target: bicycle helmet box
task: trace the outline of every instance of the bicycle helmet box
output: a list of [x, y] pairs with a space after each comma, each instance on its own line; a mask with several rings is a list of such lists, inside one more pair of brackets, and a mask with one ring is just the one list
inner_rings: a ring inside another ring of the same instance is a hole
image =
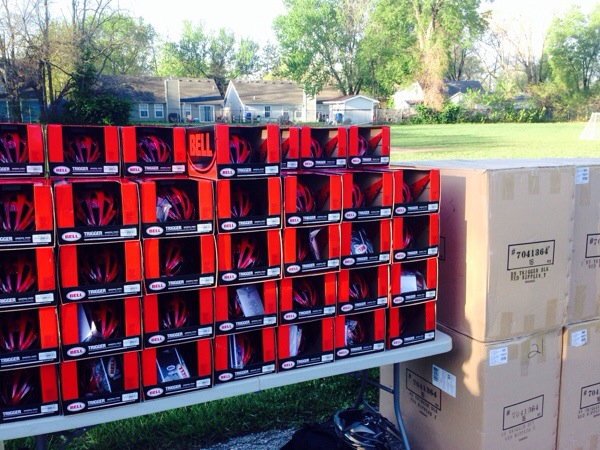
[[300, 170], [341, 169], [346, 169], [347, 147], [347, 127], [319, 127], [301, 126], [300, 151]]
[[282, 225], [281, 219], [282, 213], [282, 207], [281, 178], [271, 177], [270, 178], [235, 180], [219, 180], [215, 181], [216, 189], [216, 209], [218, 229], [218, 233], [226, 233], [274, 229], [280, 229]]
[[359, 221], [388, 219], [392, 217], [392, 207], [393, 179], [392, 173], [388, 171], [349, 170], [342, 175], [342, 182], [343, 190], [342, 194], [343, 204], [343, 212], [342, 221]]
[[415, 304], [411, 304], [396, 308], [390, 308], [386, 310], [387, 332], [386, 349], [389, 350], [422, 343], [435, 339], [436, 315], [436, 301], [429, 301], [423, 303]]
[[36, 124], [24, 124], [0, 123], [0, 177], [44, 177], [46, 174], [46, 163], [43, 140], [42, 127]]
[[334, 316], [336, 312], [336, 292], [337, 282], [335, 273], [325, 273], [325, 274], [288, 278], [283, 278], [279, 283], [279, 324], [290, 324]]
[[59, 341], [56, 308], [52, 306], [16, 311], [0, 312], [0, 370], [16, 367], [24, 367], [55, 363], [59, 361], [58, 349]]
[[381, 266], [344, 270], [337, 273], [338, 292], [337, 307], [337, 314], [341, 315], [354, 314], [370, 310], [379, 309], [388, 307], [390, 286], [389, 281], [389, 266], [383, 265]]
[[144, 270], [144, 285], [146, 294], [155, 294], [165, 292], [187, 290], [215, 286], [215, 243], [213, 235], [200, 235], [202, 236], [178, 237], [163, 239], [152, 238], [143, 240]]
[[60, 411], [59, 404], [57, 364], [50, 364], [37, 367], [12, 369], [0, 372], [0, 383], [3, 393], [0, 399], [0, 423], [6, 424], [21, 420], [31, 420], [58, 415]]
[[0, 262], [0, 310], [19, 309], [53, 305], [57, 303], [57, 291], [55, 271], [55, 262], [54, 249], [50, 247], [41, 247], [33, 249], [3, 250]]
[[379, 167], [385, 167], [389, 165], [390, 161], [390, 130], [389, 126], [362, 126], [350, 125], [348, 129], [348, 155], [347, 162], [348, 168], [358, 168], [374, 166]]
[[125, 126], [120, 128], [123, 171], [123, 176], [156, 176], [163, 175], [186, 174], [186, 149], [185, 128], [181, 127], [137, 126]]
[[65, 304], [59, 306], [61, 334], [61, 352], [63, 360], [69, 360], [87, 358], [137, 350], [141, 350], [141, 330], [140, 301], [139, 297], [128, 297], [121, 299]]
[[210, 234], [214, 232], [214, 188], [212, 180], [198, 179], [192, 179], [181, 176], [173, 176], [168, 178], [148, 177], [137, 179], [140, 193], [140, 205], [142, 238], [153, 238], [187, 236]]
[[120, 161], [118, 131], [117, 126], [82, 126], [49, 124], [46, 128], [46, 137], [50, 177], [58, 177], [97, 176], [101, 177], [110, 176], [120, 177]]
[[281, 236], [279, 230], [266, 230], [245, 233], [225, 234], [217, 234], [218, 274], [217, 285], [221, 286], [250, 283], [261, 281], [281, 279]]
[[141, 295], [142, 274], [141, 261], [141, 250], [139, 241], [127, 241], [123, 242], [62, 245], [58, 247], [59, 261], [59, 288], [62, 303], [127, 297]]
[[300, 127], [289, 126], [291, 127], [280, 127], [281, 153], [281, 170], [299, 170], [300, 137]]
[[313, 228], [283, 228], [284, 277], [289, 277], [328, 272], [337, 272], [340, 268], [340, 227], [337, 223]]
[[430, 214], [428, 215], [416, 216], [396, 217], [392, 219], [392, 262], [399, 262], [412, 260], [438, 257], [440, 237], [439, 228], [439, 214]]
[[218, 336], [214, 338], [214, 377], [215, 385], [276, 372], [276, 365], [275, 328], [264, 328], [259, 330], [249, 331], [234, 334]]
[[158, 346], [175, 344], [193, 340], [212, 338], [214, 334], [213, 288], [148, 295], [142, 297], [143, 313], [143, 336], [144, 348], [150, 348]]
[[338, 316], [335, 319], [334, 329], [335, 335], [335, 359], [339, 360], [361, 355], [383, 351], [385, 347], [385, 309], [378, 309], [372, 311], [364, 312], [357, 314]]
[[342, 180], [340, 174], [310, 173], [301, 173], [294, 172], [284, 175], [283, 179], [284, 191], [284, 197], [285, 227], [311, 226], [341, 222], [342, 202]]
[[54, 245], [54, 216], [52, 189], [48, 180], [33, 179], [0, 180], [0, 249], [50, 246]]
[[426, 214], [437, 213], [439, 210], [440, 194], [440, 171], [437, 169], [421, 169], [392, 166], [390, 167], [394, 182], [393, 205], [394, 217], [401, 216]]
[[395, 307], [437, 299], [437, 286], [438, 264], [437, 258], [430, 258], [425, 260], [403, 262], [391, 264], [390, 269], [390, 281], [391, 307]]
[[278, 125], [272, 124], [253, 126], [231, 126], [224, 123], [207, 126], [187, 129], [188, 157], [188, 173], [192, 176], [206, 177], [212, 179], [220, 179], [276, 177], [280, 176], [281, 153], [280, 134]]
[[141, 352], [142, 380], [142, 392], [145, 401], [195, 391], [212, 387], [212, 372], [213, 366], [211, 340], [202, 340], [174, 345], [146, 349]]
[[58, 245], [99, 242], [113, 242], [129, 240], [139, 240], [139, 210], [138, 187], [136, 183], [128, 180], [116, 178], [95, 179], [91, 178], [82, 178], [63, 181], [58, 181], [54, 183], [57, 235]]
[[260, 328], [277, 326], [277, 286], [275, 281], [266, 281], [264, 282], [233, 286], [223, 286], [215, 288], [215, 329], [216, 335], [230, 334]]
[[348, 268], [365, 267], [379, 265], [388, 265], [390, 262], [390, 253], [392, 244], [391, 239], [391, 219], [382, 219], [377, 221], [359, 222], [343, 222], [341, 225], [341, 266], [343, 269]]
[[63, 414], [67, 415], [103, 409], [140, 402], [140, 376], [138, 351], [73, 361], [65, 361], [60, 364], [60, 382]]
[[297, 324], [283, 325], [277, 328], [277, 357], [278, 371], [281, 372], [316, 365], [330, 363], [334, 361], [334, 319], [330, 317]]

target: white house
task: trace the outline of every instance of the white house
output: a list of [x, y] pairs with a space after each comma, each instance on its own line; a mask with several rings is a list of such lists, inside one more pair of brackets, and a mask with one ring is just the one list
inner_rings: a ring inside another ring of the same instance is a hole
[[329, 106], [329, 117], [339, 123], [368, 123], [374, 121], [376, 107], [380, 101], [361, 95], [353, 95], [349, 96], [344, 96], [325, 101], [322, 103]]
[[[480, 82], [476, 80], [460, 80], [458, 81], [444, 81], [444, 86], [443, 93], [446, 99], [455, 104], [460, 103], [466, 93], [472, 91], [483, 92], [484, 90]], [[405, 110], [424, 101], [424, 92], [419, 82], [414, 82], [411, 86], [397, 91], [392, 96], [394, 105], [394, 109]]]

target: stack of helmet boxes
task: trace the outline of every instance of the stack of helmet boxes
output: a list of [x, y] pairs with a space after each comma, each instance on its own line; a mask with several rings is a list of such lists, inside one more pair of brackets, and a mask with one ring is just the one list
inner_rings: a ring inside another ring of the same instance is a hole
[[55, 264], [53, 202], [51, 187], [46, 178], [42, 128], [38, 125], [12, 124], [0, 124], [0, 391], [0, 423], [59, 414], [58, 374], [57, 365], [59, 358], [59, 338], [56, 307], [57, 295], [54, 271]]
[[60, 367], [62, 410], [65, 415], [139, 402], [139, 374], [138, 351], [141, 347], [140, 302], [142, 274], [139, 232], [138, 189], [134, 182], [121, 178], [118, 128], [111, 126], [88, 126], [48, 125], [46, 131], [48, 160], [55, 201], [57, 256], [57, 276], [60, 298], [59, 312], [61, 337], [61, 362]]
[[[508, 449], [555, 448], [561, 374], [562, 330], [565, 320], [570, 276], [575, 186], [573, 165], [564, 162], [516, 160], [485, 160], [481, 161], [439, 161], [425, 163], [440, 168], [443, 193], [440, 206], [439, 329], [452, 336], [453, 348], [450, 353], [400, 364], [401, 383], [400, 404], [409, 439], [414, 448]], [[390, 398], [385, 393], [381, 399], [381, 407], [388, 416], [393, 414]], [[384, 382], [391, 382], [392, 372], [386, 368], [382, 373]], [[580, 448], [568, 445], [560, 448]]]

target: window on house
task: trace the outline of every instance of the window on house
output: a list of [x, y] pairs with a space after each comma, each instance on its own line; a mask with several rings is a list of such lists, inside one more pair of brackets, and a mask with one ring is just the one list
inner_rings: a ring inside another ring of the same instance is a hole
[[191, 105], [186, 104], [185, 106], [184, 104], [184, 117], [187, 119], [191, 119], [192, 115], [192, 109]]
[[264, 116], [265, 118], [269, 118], [271, 115], [271, 107], [267, 105], [265, 105], [264, 108]]
[[140, 103], [139, 106], [139, 112], [140, 118], [148, 118], [149, 116], [149, 105], [145, 103]]
[[154, 104], [154, 112], [155, 118], [164, 118], [164, 105], [162, 104]]

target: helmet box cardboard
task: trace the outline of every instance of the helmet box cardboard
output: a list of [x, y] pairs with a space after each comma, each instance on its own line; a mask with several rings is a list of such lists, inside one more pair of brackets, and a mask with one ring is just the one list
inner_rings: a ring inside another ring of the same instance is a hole
[[58, 249], [59, 255], [59, 283], [61, 299], [63, 303], [126, 297], [141, 295], [142, 272], [141, 263], [141, 250], [139, 241], [124, 241], [126, 242], [61, 245]]
[[75, 177], [80, 176], [93, 177], [120, 176], [120, 160], [118, 130], [117, 126], [82, 126], [49, 124], [46, 128], [46, 137], [50, 177]]
[[300, 169], [304, 170], [337, 169], [346, 169], [347, 147], [347, 127], [321, 127], [315, 128], [308, 126], [301, 126], [300, 153]]
[[54, 246], [54, 214], [52, 190], [49, 180], [33, 179], [5, 180], [0, 180], [0, 248], [20, 248], [50, 246]]
[[343, 222], [341, 225], [341, 268], [349, 268], [364, 267], [378, 265], [387, 265], [390, 263], [391, 239], [391, 219], [382, 219], [377, 221], [359, 222]]
[[335, 316], [336, 306], [337, 299], [336, 295], [337, 281], [335, 272], [322, 274], [289, 278], [283, 278], [279, 283], [279, 324], [289, 324]]
[[337, 273], [338, 286], [337, 315], [355, 314], [360, 312], [388, 307], [390, 286], [389, 281], [389, 266], [385, 265], [378, 266], [343, 270]]
[[340, 224], [331, 224], [313, 228], [284, 228], [283, 237], [284, 277], [302, 276], [309, 274], [340, 271]]
[[143, 315], [144, 349], [163, 345], [168, 345], [188, 341], [210, 338], [214, 337], [213, 289], [209, 288], [178, 292], [168, 292], [160, 294], [144, 295], [142, 299]]
[[56, 309], [53, 305], [39, 308], [16, 311], [5, 311], [0, 313], [0, 369], [16, 367], [25, 367], [59, 362], [58, 348], [59, 342]]
[[394, 180], [394, 187], [393, 204], [394, 216], [415, 215], [436, 213], [439, 211], [440, 193], [440, 171], [436, 169], [401, 168], [392, 166], [391, 170]]
[[321, 364], [330, 363], [334, 361], [334, 318], [324, 318], [319, 320], [289, 325], [283, 325], [277, 328], [277, 357], [278, 371], [281, 372], [304, 367]]
[[155, 238], [212, 234], [214, 230], [214, 189], [212, 181], [203, 179], [192, 179], [182, 176], [173, 176], [168, 178], [152, 177], [146, 177], [136, 180], [139, 186], [140, 194], [141, 232], [143, 238]]
[[379, 309], [371, 311], [355, 314], [335, 317], [335, 359], [339, 360], [361, 355], [383, 351], [385, 347], [385, 309]]
[[3, 250], [0, 262], [0, 310], [17, 309], [54, 305], [57, 303], [56, 276], [54, 249], [50, 247], [40, 247], [33, 249]]
[[281, 228], [282, 203], [281, 178], [270, 178], [227, 180], [221, 179], [216, 181], [216, 208], [218, 233], [228, 233]]
[[123, 170], [123, 176], [148, 176], [186, 174], [186, 157], [185, 128], [180, 127], [138, 126], [125, 126], [120, 128]]
[[59, 306], [61, 334], [61, 352], [63, 360], [69, 360], [87, 358], [137, 350], [141, 350], [141, 320], [140, 301], [139, 297], [127, 297], [122, 299], [63, 304]]
[[41, 125], [35, 124], [22, 124], [0, 123], [0, 177], [43, 177], [46, 175], [45, 156], [42, 129]]
[[152, 238], [143, 240], [144, 266], [144, 285], [146, 294], [153, 294], [171, 291], [178, 291], [215, 286], [215, 243], [213, 235], [202, 235], [187, 237], [177, 237], [165, 239]]
[[388, 219], [392, 217], [392, 204], [393, 182], [392, 172], [386, 171], [365, 171], [367, 170], [353, 171], [350, 170], [342, 175], [342, 181], [343, 191], [342, 195], [343, 203], [343, 212], [342, 221], [362, 221], [371, 220]]
[[275, 281], [267, 281], [263, 282], [233, 286], [220, 286], [215, 289], [215, 331], [216, 335], [230, 334], [257, 328], [273, 327], [277, 325], [277, 286]]
[[386, 349], [390, 350], [433, 340], [435, 337], [436, 315], [436, 301], [429, 301], [423, 303], [411, 304], [397, 308], [391, 308], [386, 311], [387, 327], [387, 332]]
[[56, 210], [57, 239], [59, 245], [92, 242], [113, 242], [127, 240], [138, 240], [140, 236], [139, 232], [138, 187], [134, 182], [117, 178], [100, 180], [96, 179], [83, 178], [56, 182], [54, 186]]
[[145, 401], [212, 387], [212, 354], [211, 341], [207, 339], [193, 342], [181, 343], [174, 345], [146, 349], [141, 352], [141, 366], [142, 390]]
[[392, 254], [392, 262], [398, 262], [418, 259], [431, 258], [437, 258], [439, 250], [439, 214], [432, 214], [428, 215], [399, 217], [392, 218], [392, 239], [393, 243]]
[[341, 175], [337, 174], [311, 173], [302, 173], [294, 172], [285, 175], [283, 179], [284, 189], [285, 227], [313, 226], [324, 224], [339, 223], [341, 219], [342, 199], [342, 182]]
[[223, 123], [207, 126], [187, 129], [187, 140], [188, 148], [187, 153], [188, 171], [190, 175], [218, 179], [277, 177], [280, 175], [281, 149], [279, 127], [275, 124], [252, 126], [231, 126]]
[[299, 170], [300, 139], [300, 127], [289, 126], [291, 127], [280, 127], [281, 145], [281, 170]]
[[380, 167], [385, 167], [389, 165], [390, 159], [390, 130], [389, 126], [361, 126], [351, 125], [348, 129], [348, 159], [347, 163], [349, 168], [358, 168], [371, 166]]
[[390, 281], [391, 307], [402, 306], [408, 304], [412, 304], [437, 299], [437, 281], [438, 261], [436, 257], [423, 260], [409, 261], [391, 264], [390, 269]]

